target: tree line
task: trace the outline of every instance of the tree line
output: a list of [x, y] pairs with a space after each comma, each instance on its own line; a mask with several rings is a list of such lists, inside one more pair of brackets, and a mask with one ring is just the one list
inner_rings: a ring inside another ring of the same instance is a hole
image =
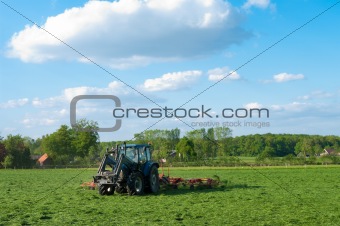
[[[156, 129], [134, 134], [134, 139], [125, 142], [141, 144], [151, 143], [154, 151], [153, 152], [154, 159], [168, 158], [172, 156], [173, 161], [188, 161], [213, 160], [233, 156], [257, 157], [259, 159], [288, 156], [293, 157], [298, 155], [305, 156], [315, 156], [321, 154], [325, 148], [329, 148], [340, 151], [340, 137], [331, 135], [327, 136], [298, 134], [257, 134], [232, 137], [232, 131], [227, 127], [214, 127], [206, 129], [205, 128], [189, 131], [182, 135], [180, 129], [162, 130]], [[96, 130], [98, 128], [95, 122], [82, 119], [77, 122], [72, 128], [66, 125], [62, 125], [58, 130], [51, 134], [46, 135], [34, 140], [28, 137], [23, 137], [19, 135], [8, 135], [7, 138], [0, 138], [0, 166], [5, 167], [28, 168], [36, 163], [32, 160], [32, 155], [40, 155], [47, 153], [53, 161], [53, 165], [60, 165], [79, 164], [81, 165], [97, 163], [103, 155], [106, 149], [113, 147], [124, 142], [120, 141], [100, 142], [99, 136]]]
[[316, 156], [322, 153], [325, 148], [332, 149], [340, 151], [340, 137], [332, 135], [327, 136], [299, 134], [257, 134], [232, 137], [232, 130], [227, 127], [214, 127], [206, 129], [204, 128], [190, 131], [181, 136], [181, 132], [179, 129], [165, 130], [149, 130], [139, 134], [134, 134], [135, 140], [129, 143], [144, 143], [151, 142], [154, 149], [154, 155], [157, 159], [161, 158], [165, 158], [170, 155], [175, 151], [180, 160], [191, 160], [214, 159], [221, 157], [235, 156], [254, 157], [265, 158], [291, 156]]
[[36, 164], [36, 159], [33, 159], [32, 156], [40, 156], [46, 153], [52, 161], [52, 165], [65, 165], [81, 163], [83, 165], [95, 162], [99, 155], [100, 148], [99, 141], [99, 136], [97, 130], [97, 123], [81, 119], [72, 128], [66, 125], [62, 125], [57, 131], [51, 134], [45, 135], [35, 140], [29, 137], [23, 137], [20, 135], [9, 135], [5, 138], [0, 138], [0, 166], [7, 168], [30, 168]]

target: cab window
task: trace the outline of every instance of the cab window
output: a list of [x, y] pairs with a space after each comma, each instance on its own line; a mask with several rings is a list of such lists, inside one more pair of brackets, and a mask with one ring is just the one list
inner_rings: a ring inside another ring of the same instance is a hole
[[146, 154], [145, 152], [147, 159], [147, 160], [151, 160], [151, 154], [150, 149], [148, 146], [145, 150]]
[[140, 148], [139, 151], [139, 157], [140, 163], [145, 163], [147, 160], [147, 156], [145, 150], [144, 152], [144, 148]]

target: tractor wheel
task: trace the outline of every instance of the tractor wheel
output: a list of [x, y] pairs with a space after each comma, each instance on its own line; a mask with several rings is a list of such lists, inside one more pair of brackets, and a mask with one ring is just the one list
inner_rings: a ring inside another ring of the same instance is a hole
[[106, 186], [105, 185], [101, 185], [100, 184], [99, 189], [98, 191], [100, 195], [106, 195], [107, 191]]
[[128, 192], [126, 191], [126, 187], [121, 185], [122, 184], [118, 184], [115, 188], [115, 192], [119, 193], [120, 194]]
[[144, 192], [144, 182], [142, 174], [139, 172], [134, 172], [130, 174], [127, 185], [127, 191], [129, 195], [142, 195]]
[[158, 168], [156, 166], [152, 166], [151, 171], [150, 169], [149, 182], [150, 189], [152, 193], [158, 193], [159, 189], [160, 189], [159, 178]]
[[114, 186], [107, 186], [106, 191], [106, 195], [113, 195], [115, 190]]
[[100, 184], [99, 190], [99, 194], [102, 195], [113, 195], [114, 193], [114, 188], [113, 186], [101, 185]]

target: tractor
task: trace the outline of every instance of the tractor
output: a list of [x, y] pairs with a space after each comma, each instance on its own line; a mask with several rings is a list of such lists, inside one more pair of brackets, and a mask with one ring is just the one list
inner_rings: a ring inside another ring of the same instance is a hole
[[92, 178], [94, 178], [94, 182], [98, 188], [100, 195], [113, 195], [114, 192], [121, 193], [127, 193], [130, 195], [143, 195], [145, 192], [158, 193], [160, 187], [159, 182], [159, 176], [158, 172], [159, 164], [151, 160], [151, 145], [147, 144], [125, 144], [117, 145], [115, 149], [107, 150], [98, 169], [97, 175]]

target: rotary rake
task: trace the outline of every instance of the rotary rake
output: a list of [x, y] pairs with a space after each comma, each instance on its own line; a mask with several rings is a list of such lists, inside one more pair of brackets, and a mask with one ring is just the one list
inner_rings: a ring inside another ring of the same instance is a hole
[[160, 178], [160, 184], [163, 188], [164, 189], [170, 188], [174, 189], [178, 189], [180, 186], [185, 187], [189, 187], [191, 191], [192, 190], [197, 189], [202, 189], [206, 188], [209, 189], [214, 188], [220, 185], [221, 185], [221, 183], [218, 177], [219, 176], [215, 176], [214, 175], [215, 179], [209, 178], [196, 178], [186, 179], [179, 177], [172, 177], [161, 175]]

